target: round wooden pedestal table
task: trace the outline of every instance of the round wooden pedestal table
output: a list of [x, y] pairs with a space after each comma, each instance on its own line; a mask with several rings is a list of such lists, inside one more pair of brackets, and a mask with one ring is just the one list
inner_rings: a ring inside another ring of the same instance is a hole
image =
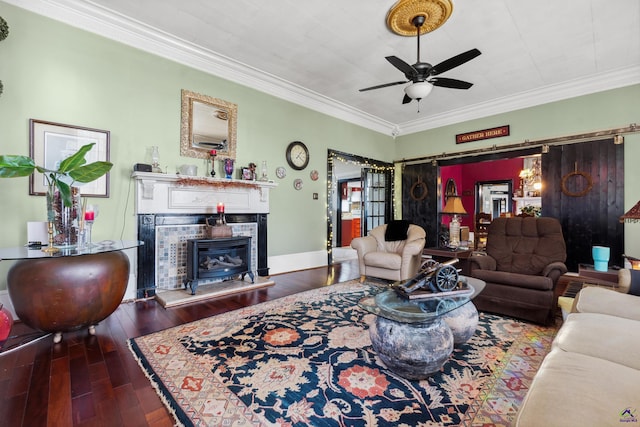
[[[41, 256], [38, 252], [29, 253], [25, 256], [14, 258], [19, 260], [10, 268], [7, 278], [8, 291], [16, 314], [26, 325], [42, 331], [54, 333], [54, 343], [60, 342], [63, 333], [88, 328], [90, 334], [95, 334], [95, 326], [114, 312], [124, 297], [129, 276], [129, 261], [127, 255], [120, 250], [139, 245], [137, 241], [128, 245], [120, 243], [111, 247], [100, 247], [81, 253], [71, 250], [58, 254]], [[0, 250], [0, 255], [4, 254], [6, 259], [7, 250]]]

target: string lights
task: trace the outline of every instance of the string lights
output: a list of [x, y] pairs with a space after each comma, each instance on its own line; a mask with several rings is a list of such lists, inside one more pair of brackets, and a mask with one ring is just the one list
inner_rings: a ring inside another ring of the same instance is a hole
[[327, 240], [325, 243], [329, 259], [332, 260], [334, 235], [333, 220], [334, 211], [330, 202], [333, 196], [338, 193], [338, 182], [333, 176], [334, 164], [336, 161], [361, 168], [369, 169], [376, 173], [385, 173], [390, 172], [391, 178], [390, 184], [391, 188], [392, 206], [394, 206], [394, 216], [395, 214], [395, 205], [393, 201], [394, 195], [394, 182], [393, 177], [396, 166], [393, 164], [387, 164], [373, 163], [368, 159], [358, 157], [344, 153], [330, 151], [327, 162], [327, 200], [326, 204], [327, 226]]

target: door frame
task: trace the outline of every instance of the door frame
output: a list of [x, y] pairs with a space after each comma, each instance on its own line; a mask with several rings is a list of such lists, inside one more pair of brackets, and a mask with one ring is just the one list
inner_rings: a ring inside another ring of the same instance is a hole
[[392, 213], [393, 213], [394, 199], [395, 195], [393, 190], [395, 171], [395, 165], [391, 163], [336, 150], [327, 149], [327, 183], [326, 206], [326, 219], [327, 223], [326, 238], [327, 261], [329, 266], [333, 264], [333, 242], [337, 237], [337, 233], [333, 233], [335, 228], [334, 217], [337, 213], [337, 209], [334, 209], [333, 204], [338, 190], [337, 186], [337, 182], [334, 178], [334, 162], [335, 160], [353, 163], [359, 165], [361, 169], [365, 167], [382, 170], [387, 170], [390, 172], [391, 192], [388, 202]]
[[[481, 199], [483, 198], [483, 185], [507, 185], [507, 208], [511, 209], [513, 206], [513, 181], [509, 179], [505, 180], [500, 180], [478, 181], [475, 182], [475, 214], [482, 213]], [[494, 219], [493, 211], [489, 212]]]

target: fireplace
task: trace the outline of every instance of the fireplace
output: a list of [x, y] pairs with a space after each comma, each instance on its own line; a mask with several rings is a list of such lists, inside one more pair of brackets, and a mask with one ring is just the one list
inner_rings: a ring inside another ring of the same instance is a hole
[[[183, 289], [187, 280], [188, 258], [187, 241], [208, 239], [207, 220], [211, 223], [217, 219], [216, 208], [219, 202], [224, 204], [227, 224], [232, 227], [233, 237], [248, 237], [250, 242], [250, 265], [252, 270], [260, 276], [269, 275], [267, 245], [267, 219], [269, 211], [269, 191], [278, 185], [272, 182], [193, 177], [183, 178], [177, 175], [141, 172], [134, 172], [132, 176], [136, 183], [137, 238], [144, 243], [138, 248], [137, 277], [137, 298], [153, 297], [157, 291]], [[208, 278], [209, 282], [222, 281], [222, 278]], [[198, 285], [204, 285], [204, 278], [199, 281]]]
[[201, 280], [222, 279], [233, 279], [240, 275], [242, 281], [247, 273], [254, 284], [254, 276], [251, 266], [251, 237], [230, 237], [228, 238], [202, 239], [192, 239], [187, 241], [187, 264], [186, 285], [195, 296], [198, 285]]

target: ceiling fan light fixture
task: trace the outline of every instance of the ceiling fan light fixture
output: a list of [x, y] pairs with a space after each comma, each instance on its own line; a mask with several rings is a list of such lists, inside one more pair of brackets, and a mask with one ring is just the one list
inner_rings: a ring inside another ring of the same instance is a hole
[[432, 84], [426, 81], [422, 81], [424, 82], [419, 82], [413, 83], [405, 87], [404, 91], [405, 91], [406, 95], [412, 99], [419, 100], [428, 96], [433, 88]]

